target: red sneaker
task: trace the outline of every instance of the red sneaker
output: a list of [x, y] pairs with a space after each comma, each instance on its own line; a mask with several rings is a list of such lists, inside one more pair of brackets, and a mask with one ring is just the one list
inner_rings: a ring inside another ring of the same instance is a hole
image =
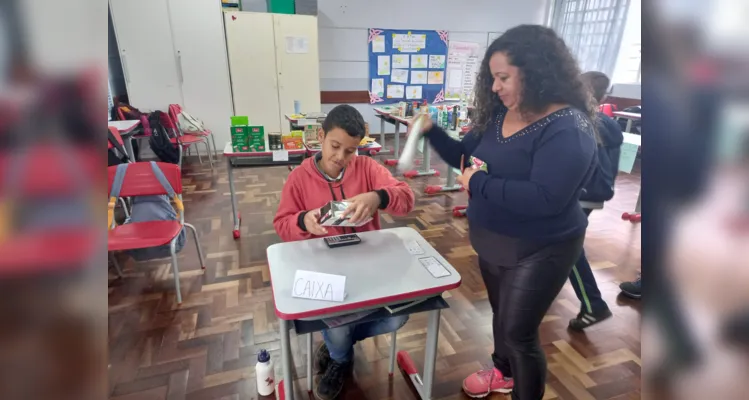
[[482, 398], [488, 396], [491, 392], [510, 393], [514, 387], [514, 382], [512, 378], [505, 380], [501, 372], [497, 369], [493, 367], [490, 369], [481, 370], [467, 377], [463, 382], [463, 389], [466, 394], [473, 398]]

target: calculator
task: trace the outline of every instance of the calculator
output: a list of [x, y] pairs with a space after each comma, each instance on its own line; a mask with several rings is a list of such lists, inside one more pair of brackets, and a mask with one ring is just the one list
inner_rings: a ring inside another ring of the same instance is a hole
[[353, 245], [361, 243], [360, 237], [356, 234], [345, 234], [341, 235], [328, 237], [323, 238], [326, 244], [330, 248], [342, 247], [344, 246]]

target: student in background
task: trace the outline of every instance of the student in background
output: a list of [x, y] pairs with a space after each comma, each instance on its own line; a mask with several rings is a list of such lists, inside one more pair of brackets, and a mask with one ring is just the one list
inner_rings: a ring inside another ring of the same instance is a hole
[[[603, 203], [611, 199], [614, 194], [614, 182], [618, 172], [618, 166], [623, 136], [621, 128], [614, 119], [599, 111], [596, 125], [599, 138], [597, 153], [599, 166], [582, 191], [580, 198], [580, 203], [587, 217], [595, 209], [603, 208]], [[570, 281], [581, 304], [581, 310], [575, 318], [569, 321], [569, 327], [574, 330], [582, 330], [612, 316], [611, 311], [602, 297], [589, 263], [583, 249], [577, 263], [573, 266]], [[587, 87], [597, 104], [601, 104], [606, 94], [610, 84], [609, 78], [603, 72], [591, 71], [582, 74], [581, 79]]]
[[[387, 169], [369, 157], [357, 156], [358, 146], [365, 134], [365, 125], [362, 115], [350, 105], [339, 105], [329, 112], [318, 135], [323, 149], [313, 157], [306, 160], [297, 168], [291, 172], [282, 191], [280, 204], [274, 220], [274, 228], [283, 241], [292, 241], [380, 229], [379, 209], [396, 216], [407, 215], [414, 208], [414, 195], [408, 184], [395, 179]], [[409, 317], [403, 316], [329, 329], [322, 332], [324, 341], [316, 351], [316, 363], [323, 376], [315, 386], [314, 393], [319, 400], [329, 400], [337, 397], [352, 366], [354, 344], [369, 337], [395, 331], [405, 324]], [[354, 223], [373, 217], [372, 221], [357, 228], [324, 227], [319, 224], [320, 208], [331, 201], [338, 201], [346, 199], [350, 204], [346, 211]]]
[[[463, 381], [463, 389], [470, 397], [486, 397], [492, 392], [512, 393], [512, 399], [539, 400], [544, 396], [546, 377], [546, 358], [539, 341], [538, 329], [549, 307], [562, 288], [581, 252], [588, 219], [578, 203], [580, 194], [597, 167], [595, 126], [592, 122], [596, 115], [595, 105], [582, 82], [576, 61], [563, 41], [552, 29], [537, 25], [521, 25], [508, 30], [490, 45], [481, 64], [477, 78], [473, 129], [459, 142], [425, 118], [425, 136], [443, 159], [453, 167], [467, 167], [458, 180], [469, 192], [467, 212], [472, 246], [479, 256], [479, 265], [493, 312], [494, 351], [492, 355], [493, 367], [470, 375]], [[474, 157], [487, 168], [474, 169], [469, 166]]]

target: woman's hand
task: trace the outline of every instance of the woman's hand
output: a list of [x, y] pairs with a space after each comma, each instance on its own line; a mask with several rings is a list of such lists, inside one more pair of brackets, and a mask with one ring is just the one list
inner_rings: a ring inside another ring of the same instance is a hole
[[343, 213], [344, 217], [348, 216], [351, 223], [357, 224], [374, 215], [380, 204], [380, 196], [375, 192], [366, 192], [368, 193], [363, 193], [346, 200], [349, 204]]
[[431, 129], [433, 125], [433, 123], [429, 114], [424, 114], [420, 113], [417, 117], [414, 118], [412, 122], [409, 126], [406, 137], [407, 137], [411, 134], [412, 128], [418, 120], [421, 120], [422, 128], [421, 132], [418, 134], [422, 134], [427, 131]]
[[469, 190], [469, 183], [471, 178], [475, 173], [479, 171], [478, 169], [474, 169], [469, 167], [464, 170], [462, 175], [458, 176], [457, 179], [458, 183], [462, 185], [466, 190]]
[[316, 236], [320, 236], [324, 235], [328, 233], [327, 229], [320, 225], [319, 221], [321, 214], [319, 209], [315, 209], [307, 212], [304, 217], [304, 224], [307, 231], [309, 233]]

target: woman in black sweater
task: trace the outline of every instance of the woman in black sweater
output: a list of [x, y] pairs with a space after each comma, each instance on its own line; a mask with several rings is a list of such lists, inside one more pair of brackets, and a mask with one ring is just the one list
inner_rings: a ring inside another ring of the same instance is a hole
[[[473, 121], [473, 129], [459, 142], [425, 118], [426, 138], [446, 162], [455, 167], [468, 167], [458, 180], [469, 191], [468, 216], [472, 246], [479, 255], [479, 264], [493, 312], [494, 351], [492, 357], [494, 367], [471, 375], [463, 383], [463, 390], [471, 397], [483, 397], [493, 392], [513, 392], [512, 399], [539, 400], [544, 396], [546, 361], [538, 339], [538, 328], [548, 308], [563, 286], [581, 250], [588, 221], [578, 202], [581, 191], [597, 166], [593, 101], [580, 80], [577, 64], [562, 40], [549, 27], [522, 25], [507, 31], [490, 45], [482, 62], [476, 84], [476, 116]], [[471, 160], [485, 167], [472, 169]]]

